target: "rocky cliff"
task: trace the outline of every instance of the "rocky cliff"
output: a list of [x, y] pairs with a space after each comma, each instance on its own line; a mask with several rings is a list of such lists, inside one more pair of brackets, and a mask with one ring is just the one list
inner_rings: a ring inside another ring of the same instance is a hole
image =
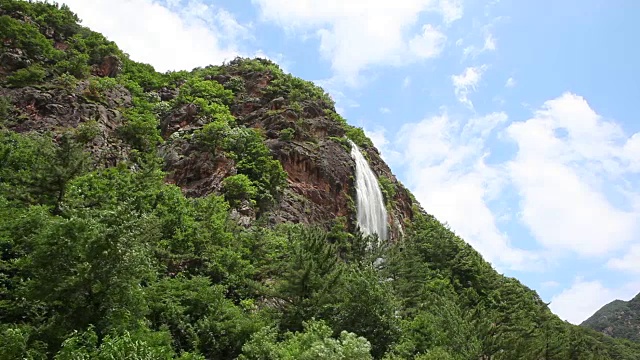
[[[342, 218], [350, 231], [355, 230], [354, 185], [354, 164], [346, 138], [348, 124], [336, 114], [332, 103], [322, 99], [304, 99], [296, 102], [271, 89], [271, 82], [278, 76], [285, 76], [276, 65], [266, 60], [237, 59], [226, 65], [206, 68], [200, 75], [196, 70], [194, 76], [205, 82], [214, 82], [234, 91], [228, 107], [237, 124], [259, 130], [265, 137], [265, 142], [273, 157], [280, 161], [287, 175], [287, 184], [274, 202], [264, 209], [254, 209], [242, 202], [235, 211], [241, 223], [249, 224], [264, 212], [272, 224], [288, 222], [322, 225], [329, 228]], [[122, 64], [110, 54], [90, 69], [94, 78], [78, 81], [68, 86], [54, 82], [16, 88], [0, 87], [0, 95], [10, 104], [13, 120], [4, 125], [15, 132], [61, 132], [95, 123], [99, 133], [86, 145], [101, 166], [112, 166], [128, 157], [132, 147], [120, 135], [126, 120], [122, 113], [134, 106], [131, 92], [121, 85], [97, 86], [95, 78], [118, 76]], [[177, 82], [174, 87], [162, 87], [146, 93], [156, 108], [163, 108], [159, 121], [161, 135], [164, 141], [157, 145], [164, 159], [168, 182], [180, 186], [188, 197], [200, 197], [213, 193], [222, 193], [222, 183], [225, 178], [236, 174], [235, 161], [224, 154], [214, 154], [198, 145], [192, 135], [200, 130], [212, 119], [202, 116], [202, 108], [193, 103], [180, 103], [175, 101], [184, 82]], [[365, 141], [362, 146], [376, 175], [385, 178], [385, 182], [392, 191], [386, 192], [392, 241], [399, 238], [406, 221], [412, 218], [414, 207], [409, 193], [398, 181], [372, 144]], [[12, 71], [11, 63], [5, 63], [2, 67], [4, 73]], [[67, 47], [65, 39], [56, 39], [59, 48]], [[257, 65], [257, 70], [248, 69], [248, 64]], [[19, 53], [19, 49], [10, 49], [8, 53]], [[211, 72], [218, 75], [203, 75]]]

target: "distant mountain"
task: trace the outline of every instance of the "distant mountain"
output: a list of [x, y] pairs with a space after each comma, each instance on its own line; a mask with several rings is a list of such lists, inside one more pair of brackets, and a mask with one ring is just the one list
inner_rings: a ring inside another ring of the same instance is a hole
[[604, 306], [588, 319], [581, 324], [581, 326], [587, 327], [615, 338], [621, 338], [636, 341], [640, 341], [640, 293], [629, 301], [616, 300]]

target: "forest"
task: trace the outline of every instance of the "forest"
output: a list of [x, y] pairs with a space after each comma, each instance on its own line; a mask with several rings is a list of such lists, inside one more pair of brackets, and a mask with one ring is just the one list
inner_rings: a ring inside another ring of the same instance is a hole
[[[224, 65], [210, 65], [188, 71], [157, 73], [151, 65], [135, 62], [114, 43], [87, 28], [67, 6], [37, 1], [0, 0], [0, 267], [0, 359], [354, 359], [485, 360], [512, 359], [640, 359], [640, 344], [569, 324], [556, 317], [537, 293], [514, 279], [499, 274], [478, 252], [413, 200], [413, 217], [404, 224], [403, 239], [382, 243], [347, 226], [340, 218], [328, 226], [307, 221], [274, 223], [268, 220], [271, 211], [288, 189], [288, 174], [268, 146], [265, 130], [247, 126], [236, 116], [238, 96], [248, 96], [249, 79], [267, 73], [270, 82], [257, 101], [268, 102], [282, 97], [291, 111], [301, 114], [303, 105], [313, 102], [325, 109], [322, 116], [340, 127], [347, 137], [331, 140], [348, 147], [347, 138], [366, 148], [374, 146], [361, 129], [353, 126], [335, 112], [333, 101], [319, 86], [285, 73], [270, 60], [238, 58]], [[181, 187], [167, 180], [172, 173], [166, 164], [171, 144], [182, 141], [208, 156], [226, 158], [237, 172], [223, 179], [218, 190], [202, 196], [188, 196]], [[165, 135], [163, 121], [175, 109], [193, 109], [194, 127], [188, 131]], [[34, 106], [60, 114], [65, 123], [43, 123]], [[280, 129], [278, 142], [296, 142], [302, 130]], [[256, 216], [249, 224], [239, 222], [235, 215], [245, 206]], [[81, 117], [82, 109], [103, 109], [111, 115], [100, 115]], [[387, 198], [397, 185], [381, 179]], [[211, 78], [227, 78], [223, 86]]]

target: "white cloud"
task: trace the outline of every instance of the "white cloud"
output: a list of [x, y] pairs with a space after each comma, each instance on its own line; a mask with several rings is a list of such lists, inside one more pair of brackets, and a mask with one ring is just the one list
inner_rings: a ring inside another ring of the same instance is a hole
[[628, 300], [635, 295], [640, 284], [636, 283], [631, 283], [619, 288], [607, 288], [599, 281], [585, 281], [579, 278], [574, 281], [571, 287], [552, 297], [550, 307], [552, 311], [562, 319], [577, 325], [581, 323], [592, 315], [603, 306], [617, 299], [624, 300]]
[[408, 88], [410, 86], [411, 82], [411, 78], [408, 76], [406, 76], [403, 81], [402, 86], [402, 88]]
[[474, 45], [469, 45], [463, 49], [463, 58], [470, 56], [473, 58], [477, 57], [480, 54], [487, 51], [496, 51], [496, 40], [491, 33], [487, 30], [485, 30], [484, 42], [482, 47], [478, 47]]
[[379, 126], [374, 130], [369, 130], [363, 126], [364, 134], [371, 139], [374, 145], [380, 152], [381, 157], [390, 165], [401, 162], [402, 160], [402, 155], [398, 152], [390, 148], [390, 143], [386, 136], [386, 128]]
[[505, 178], [500, 169], [487, 165], [484, 160], [488, 154], [485, 143], [488, 136], [508, 120], [505, 113], [493, 113], [486, 116], [470, 119], [464, 125], [444, 114], [403, 126], [394, 145], [401, 153], [406, 162], [408, 184], [422, 205], [439, 219], [448, 223], [450, 227], [491, 262], [517, 269], [538, 267], [540, 259], [536, 254], [515, 248], [510, 243], [506, 235], [496, 225], [497, 219], [488, 206], [488, 202], [496, 198], [499, 194]]
[[379, 107], [379, 111], [384, 114], [388, 114], [392, 112], [391, 111], [389, 108], [385, 107], [381, 107], [380, 109]]
[[439, 9], [443, 16], [445, 24], [449, 24], [453, 22], [462, 18], [463, 12], [463, 6], [461, 0], [439, 0]]
[[419, 58], [430, 58], [438, 56], [442, 52], [446, 40], [446, 36], [431, 25], [428, 24], [423, 26], [422, 33], [417, 35], [409, 41], [409, 50]]
[[481, 66], [467, 67], [460, 75], [454, 75], [451, 77], [453, 84], [456, 96], [460, 102], [473, 109], [473, 104], [468, 98], [469, 93], [475, 91], [477, 86], [481, 79], [483, 74], [487, 68], [486, 64]]
[[631, 246], [627, 252], [623, 256], [619, 258], [610, 259], [607, 264], [608, 268], [634, 273], [640, 273], [640, 244], [636, 244]]
[[516, 86], [516, 82], [514, 78], [513, 77], [509, 77], [505, 83], [505, 87], [510, 88], [512, 88]]
[[[400, 3], [387, 0], [330, 0], [323, 2], [312, 0], [252, 0], [260, 7], [262, 20], [276, 23], [288, 31], [300, 33], [305, 36], [311, 33], [320, 38], [320, 54], [330, 61], [335, 76], [352, 85], [357, 84], [361, 71], [377, 65], [385, 65], [400, 66], [436, 56], [441, 52], [446, 36], [431, 24], [418, 24], [419, 15], [425, 12], [440, 12], [445, 22], [450, 22], [462, 17], [462, 7], [458, 1], [414, 0], [405, 0]], [[409, 33], [417, 24], [422, 29], [417, 33]]]
[[[546, 102], [542, 108], [534, 113], [534, 117], [523, 122], [512, 123], [505, 133], [518, 144], [517, 156], [506, 165], [511, 178], [521, 197], [521, 220], [529, 229], [538, 242], [551, 250], [569, 250], [585, 256], [599, 256], [618, 249], [629, 241], [637, 239], [639, 214], [636, 208], [626, 209], [621, 205], [616, 206], [608, 199], [607, 192], [616, 192], [615, 184], [625, 185], [621, 180], [629, 170], [629, 165], [624, 161], [625, 147], [634, 139], [628, 140], [617, 124], [603, 119], [593, 111], [582, 97], [567, 93], [557, 98]], [[639, 193], [640, 189], [637, 185], [617, 194], [622, 198], [631, 199]]]
[[63, 0], [83, 21], [83, 25], [102, 33], [117, 44], [135, 60], [152, 64], [158, 71], [189, 69], [196, 67], [222, 63], [225, 59], [230, 60], [241, 53], [234, 44], [237, 40], [249, 36], [249, 29], [237, 22], [231, 14], [220, 8], [216, 8], [199, 1], [192, 1], [179, 13], [168, 8], [153, 0]]
[[[446, 222], [490, 261], [516, 269], [537, 269], [571, 253], [589, 257], [605, 256], [640, 238], [640, 187], [634, 176], [637, 171], [638, 134], [628, 137], [615, 122], [603, 118], [593, 111], [582, 97], [567, 93], [548, 101], [526, 121], [509, 123], [505, 113], [495, 113], [461, 122], [445, 113], [403, 126], [392, 144], [386, 144], [384, 152], [391, 148], [400, 153], [407, 183], [426, 210]], [[538, 246], [529, 246], [527, 251], [515, 247], [498, 225], [504, 221], [507, 211], [529, 231]], [[486, 161], [495, 143], [487, 143], [492, 134], [498, 134], [497, 139], [514, 141], [518, 150], [507, 160], [498, 163]], [[473, 90], [482, 73], [471, 68], [453, 79], [462, 102], [468, 101], [465, 91]], [[640, 263], [640, 249], [633, 248], [627, 257], [610, 261], [610, 267], [632, 271], [633, 264]], [[503, 197], [505, 189], [514, 193], [515, 203]]]

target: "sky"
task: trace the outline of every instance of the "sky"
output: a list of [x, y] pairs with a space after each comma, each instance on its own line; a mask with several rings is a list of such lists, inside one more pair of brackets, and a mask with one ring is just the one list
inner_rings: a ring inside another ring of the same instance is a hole
[[270, 58], [291, 74], [318, 83], [334, 97], [338, 111], [353, 125], [363, 127], [399, 179], [415, 194], [421, 205], [478, 250], [500, 273], [517, 278], [538, 293], [561, 318], [577, 325], [613, 299], [628, 300], [640, 291], [640, 116], [636, 107], [640, 98], [640, 52], [634, 34], [640, 34], [640, 2], [633, 0], [536, 0], [118, 0], [64, 0], [85, 24], [114, 41], [135, 60], [152, 64], [159, 71], [186, 69], [229, 61], [237, 56]]

